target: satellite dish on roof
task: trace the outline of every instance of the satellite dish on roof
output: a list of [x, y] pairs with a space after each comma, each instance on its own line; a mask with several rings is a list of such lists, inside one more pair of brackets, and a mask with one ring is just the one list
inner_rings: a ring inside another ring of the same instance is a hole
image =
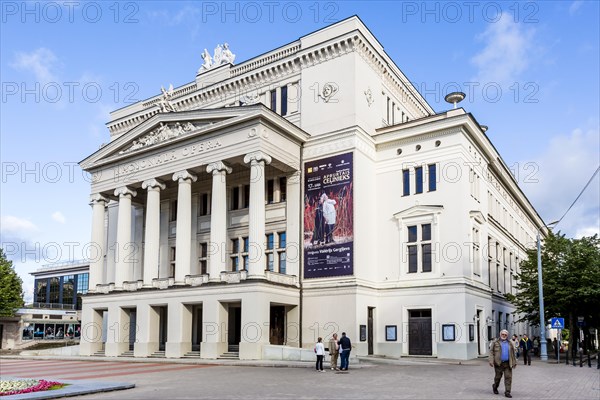
[[462, 92], [451, 92], [445, 96], [445, 101], [449, 103], [454, 105], [454, 109], [458, 108], [457, 107], [457, 104], [463, 100], [466, 96], [466, 94]]

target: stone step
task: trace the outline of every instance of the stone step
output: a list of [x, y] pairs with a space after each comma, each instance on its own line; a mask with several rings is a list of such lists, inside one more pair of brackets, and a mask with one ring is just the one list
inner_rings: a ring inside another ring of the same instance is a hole
[[120, 354], [118, 357], [134, 357], [134, 352], [130, 350], [128, 351], [126, 351]]
[[184, 358], [201, 358], [201, 354], [200, 351], [189, 351], [191, 352], [187, 352], [183, 357]]
[[153, 358], [166, 358], [165, 353], [165, 351], [157, 351], [153, 353], [148, 357]]

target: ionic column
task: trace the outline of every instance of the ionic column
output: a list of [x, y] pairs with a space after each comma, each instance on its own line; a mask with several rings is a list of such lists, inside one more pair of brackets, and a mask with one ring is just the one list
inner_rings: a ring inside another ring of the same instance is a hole
[[175, 172], [172, 179], [178, 182], [178, 196], [177, 211], [176, 234], [176, 254], [175, 277], [175, 284], [181, 285], [185, 283], [185, 276], [191, 274], [191, 229], [192, 225], [191, 216], [191, 202], [192, 198], [191, 191], [191, 184], [197, 180], [197, 177], [186, 170]]
[[131, 235], [131, 201], [132, 197], [136, 196], [137, 192], [125, 186], [115, 189], [114, 195], [119, 197], [117, 224], [117, 240], [116, 245], [117, 251], [116, 256], [115, 289], [119, 290], [123, 288], [123, 282], [130, 280], [132, 264], [129, 256], [132, 250]]
[[217, 246], [218, 252], [211, 252], [209, 259], [209, 281], [220, 281], [220, 272], [226, 270], [227, 219], [226, 196], [226, 175], [233, 170], [221, 161], [217, 162], [211, 163], [207, 166], [207, 173], [212, 174], [212, 194], [211, 200], [212, 208], [210, 224], [210, 241], [212, 246]]
[[248, 278], [263, 278], [265, 267], [264, 257], [265, 237], [265, 165], [271, 163], [271, 157], [260, 151], [247, 154], [244, 158], [244, 163], [250, 163], [251, 167], [250, 180], [249, 232], [249, 241], [250, 245], [249, 252], [249, 257]]
[[92, 207], [92, 223], [91, 246], [97, 252], [91, 258], [90, 262], [89, 285], [89, 292], [96, 292], [96, 285], [105, 283], [104, 268], [105, 240], [105, 207], [108, 200], [107, 198], [99, 194], [93, 194], [90, 198], [90, 204]]
[[160, 238], [160, 191], [165, 189], [167, 185], [156, 179], [151, 179], [142, 182], [142, 188], [147, 190], [146, 217], [146, 222], [144, 240], [145, 244], [144, 251], [143, 276], [143, 287], [152, 287], [152, 279], [158, 278]]

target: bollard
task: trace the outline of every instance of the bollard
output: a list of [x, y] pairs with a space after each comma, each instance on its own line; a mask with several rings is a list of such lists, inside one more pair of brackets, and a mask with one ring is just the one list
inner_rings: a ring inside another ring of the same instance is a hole
[[588, 352], [588, 367], [590, 368], [592, 367], [591, 360], [591, 354], [592, 353]]

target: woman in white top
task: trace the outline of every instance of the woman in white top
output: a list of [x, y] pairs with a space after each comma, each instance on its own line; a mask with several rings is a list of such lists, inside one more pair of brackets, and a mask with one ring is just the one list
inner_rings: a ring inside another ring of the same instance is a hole
[[317, 372], [324, 372], [323, 369], [323, 361], [325, 352], [324, 345], [322, 342], [322, 338], [320, 337], [319, 337], [314, 349], [315, 352], [317, 356], [316, 364], [316, 368]]

